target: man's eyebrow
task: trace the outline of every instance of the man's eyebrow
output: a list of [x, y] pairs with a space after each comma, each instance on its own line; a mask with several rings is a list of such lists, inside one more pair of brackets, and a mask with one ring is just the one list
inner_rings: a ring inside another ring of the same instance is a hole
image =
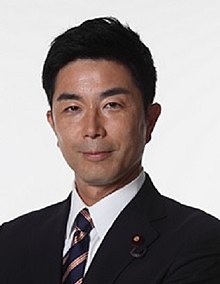
[[[130, 91], [127, 89], [123, 87], [116, 87], [109, 89], [102, 92], [101, 94], [101, 98], [111, 97], [112, 96], [122, 94], [130, 94]], [[59, 95], [57, 99], [58, 103], [59, 101], [74, 100], [78, 100], [78, 101], [82, 100], [82, 97], [79, 95], [72, 93], [63, 93]]]
[[80, 100], [82, 99], [81, 96], [74, 94], [66, 93], [62, 93], [62, 95], [61, 93], [57, 99], [57, 101], [74, 100]]
[[102, 98], [104, 98], [116, 95], [123, 94], [131, 94], [131, 92], [127, 89], [123, 87], [116, 87], [112, 88], [102, 92], [101, 95]]

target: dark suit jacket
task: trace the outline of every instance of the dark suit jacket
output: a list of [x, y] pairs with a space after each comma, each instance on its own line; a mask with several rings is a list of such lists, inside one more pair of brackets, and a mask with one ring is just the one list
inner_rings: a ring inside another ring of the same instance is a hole
[[[159, 194], [147, 175], [146, 180], [142, 188], [136, 196], [121, 213], [107, 234], [97, 252], [85, 277], [84, 284], [128, 284], [133, 283], [138, 284], [179, 283], [220, 284], [220, 222], [213, 217], [201, 211], [180, 204]], [[70, 197], [65, 201], [26, 215], [3, 225], [0, 231], [0, 284], [59, 284], [61, 277], [62, 253], [64, 242], [66, 225], [70, 203]], [[141, 236], [141, 242], [135, 245], [133, 238], [136, 234]]]

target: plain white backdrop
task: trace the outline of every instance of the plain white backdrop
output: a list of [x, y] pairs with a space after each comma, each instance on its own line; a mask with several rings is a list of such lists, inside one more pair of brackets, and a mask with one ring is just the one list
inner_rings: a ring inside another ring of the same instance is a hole
[[216, 0], [148, 0], [139, 1], [115, 0], [108, 1], [102, 0], [85, 1], [63, 0], [19, 0], [1, 0], [0, 17], [0, 153], [0, 224], [22, 214], [45, 206], [65, 198], [71, 190], [73, 174], [64, 161], [56, 145], [56, 140], [46, 121], [47, 101], [41, 85], [41, 69], [52, 38], [87, 19], [102, 16], [115, 16], [139, 33], [142, 39], [151, 49], [158, 72], [158, 77], [156, 101], [161, 103], [163, 110], [151, 142], [147, 145], [143, 161], [145, 170], [149, 172], [156, 186], [161, 193], [193, 206], [198, 207], [220, 218], [220, 148], [220, 85], [220, 2]]

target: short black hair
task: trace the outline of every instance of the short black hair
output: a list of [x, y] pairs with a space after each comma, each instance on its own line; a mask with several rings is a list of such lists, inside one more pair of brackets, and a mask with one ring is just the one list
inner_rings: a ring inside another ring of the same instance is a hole
[[128, 25], [122, 25], [116, 18], [110, 17], [103, 17], [87, 20], [78, 26], [69, 29], [65, 32], [57, 37], [55, 39], [52, 43], [43, 66], [42, 78], [43, 86], [47, 95], [49, 105], [52, 107], [53, 96], [54, 92], [56, 78], [59, 70], [70, 62], [79, 59], [101, 59], [112, 60], [122, 64], [130, 71], [138, 88], [142, 94], [144, 107], [153, 102], [155, 94], [156, 82], [156, 71], [152, 57], [149, 49], [141, 40], [138, 34], [131, 29]]

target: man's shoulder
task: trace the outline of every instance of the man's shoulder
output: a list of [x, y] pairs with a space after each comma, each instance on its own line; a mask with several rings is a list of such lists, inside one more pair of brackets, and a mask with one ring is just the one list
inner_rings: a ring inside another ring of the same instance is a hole
[[[137, 207], [141, 206], [141, 212], [146, 210], [149, 218], [150, 215], [150, 220], [157, 220], [162, 223], [164, 223], [167, 229], [167, 226], [176, 230], [176, 228], [180, 228], [181, 226], [190, 228], [191, 226], [208, 228], [211, 227], [215, 227], [220, 230], [220, 220], [207, 212], [201, 209], [182, 203], [179, 201], [162, 194], [156, 188], [148, 175], [146, 175], [146, 179], [141, 191], [140, 192], [139, 197], [137, 197]], [[150, 210], [147, 209], [149, 206]]]
[[55, 218], [66, 207], [68, 207], [68, 199], [59, 202], [40, 209], [27, 213], [7, 222], [3, 223], [0, 227], [0, 239], [4, 237], [8, 237], [13, 236], [16, 232], [16, 236], [26, 234], [28, 230], [32, 228], [36, 228], [45, 224], [46, 226], [47, 222], [49, 222], [51, 218]]
[[212, 220], [215, 222], [219, 223], [220, 221], [218, 218], [200, 208], [190, 205], [183, 203], [177, 200], [164, 195], [161, 195], [162, 198], [165, 204], [165, 208], [166, 208], [168, 214], [175, 212], [181, 217], [187, 216], [190, 218], [204, 218], [204, 220]]
[[[16, 279], [18, 276], [18, 282], [21, 283], [22, 279], [26, 277], [26, 268], [27, 270], [27, 274], [31, 275], [32, 271], [30, 269], [36, 265], [39, 270], [41, 266], [39, 259], [44, 258], [45, 263], [49, 262], [51, 257], [55, 254], [59, 254], [62, 249], [64, 235], [67, 217], [69, 209], [69, 199], [66, 200], [35, 211], [30, 212], [11, 221], [4, 223], [0, 228], [0, 263], [2, 264], [0, 267], [0, 277], [6, 277], [6, 279]], [[14, 276], [10, 274], [10, 269], [13, 265]], [[1, 279], [4, 283], [8, 283], [8, 281], [5, 282]]]
[[193, 236], [198, 236], [201, 240], [202, 236], [206, 238], [209, 236], [220, 236], [220, 220], [214, 216], [207, 212], [201, 209], [195, 207], [180, 203], [180, 202], [162, 195], [164, 202], [167, 215], [166, 220], [167, 218], [167, 223], [171, 230], [177, 230], [184, 233], [185, 237], [188, 233], [188, 237]]

